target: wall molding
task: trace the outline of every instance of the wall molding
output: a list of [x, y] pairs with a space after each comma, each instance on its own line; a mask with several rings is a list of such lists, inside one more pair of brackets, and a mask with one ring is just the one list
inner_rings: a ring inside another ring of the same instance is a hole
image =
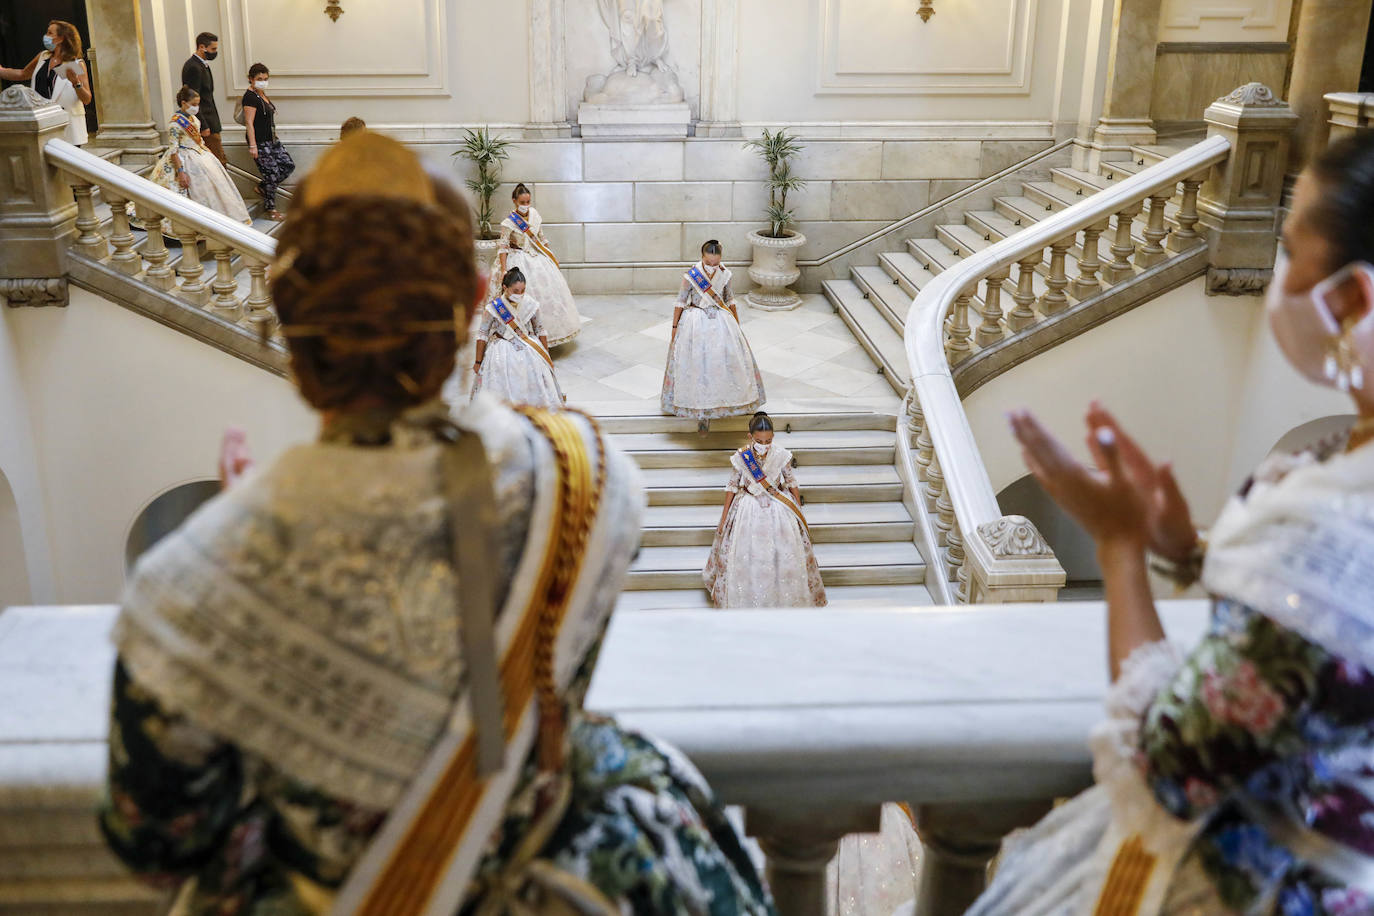
[[1156, 49], [1157, 56], [1172, 54], [1287, 54], [1291, 51], [1291, 45], [1287, 42], [1251, 42], [1235, 41], [1213, 42], [1200, 41], [1196, 42], [1170, 42], [1158, 42]]
[[1229, 3], [1219, 2], [1173, 10], [1171, 16], [1165, 17], [1165, 28], [1201, 28], [1203, 20], [1239, 20], [1242, 28], [1278, 28], [1279, 0], [1263, 0], [1257, 3], [1252, 0], [1233, 0]]

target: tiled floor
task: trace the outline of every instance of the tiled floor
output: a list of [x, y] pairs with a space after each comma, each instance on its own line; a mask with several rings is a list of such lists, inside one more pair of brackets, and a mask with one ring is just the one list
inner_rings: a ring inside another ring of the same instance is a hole
[[[578, 295], [577, 303], [583, 317], [583, 329], [577, 340], [553, 350], [558, 376], [570, 404], [589, 408], [610, 401], [623, 410], [643, 401], [646, 413], [656, 413], [670, 336], [675, 294], [667, 291], [661, 295]], [[895, 398], [892, 388], [823, 295], [807, 295], [799, 308], [789, 312], [761, 312], [740, 303], [740, 321], [761, 369], [769, 402]]]

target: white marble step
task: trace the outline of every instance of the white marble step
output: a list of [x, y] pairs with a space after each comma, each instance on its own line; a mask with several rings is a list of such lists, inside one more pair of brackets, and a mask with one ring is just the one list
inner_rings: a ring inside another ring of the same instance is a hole
[[167, 911], [168, 901], [164, 895], [152, 890], [131, 876], [111, 879], [40, 879], [0, 883], [0, 912], [8, 916], [153, 916]]
[[842, 319], [855, 335], [863, 348], [882, 368], [884, 375], [897, 393], [902, 393], [910, 383], [910, 373], [903, 340], [900, 334], [890, 323], [885, 313], [865, 297], [863, 290], [850, 279], [823, 281], [822, 287], [826, 296], [836, 307]]
[[[783, 408], [768, 411], [779, 432], [803, 431], [885, 430], [892, 431], [896, 429], [896, 413], [845, 409], [826, 411], [810, 410], [802, 411]], [[694, 419], [659, 414], [611, 416], [596, 414], [598, 425], [605, 434], [638, 434], [661, 433], [675, 434], [695, 440], [697, 425]], [[751, 416], [737, 416], [712, 420], [711, 434], [726, 433], [744, 435], [747, 431]], [[836, 398], [843, 405], [847, 399]]]
[[860, 288], [893, 328], [898, 331], [902, 329], [914, 297], [904, 289], [898, 278], [893, 276], [885, 267], [881, 265], [856, 267], [850, 269], [850, 279]]
[[[905, 586], [901, 585], [877, 585], [873, 586], [826, 586], [828, 607], [876, 608], [895, 607], [933, 607], [933, 601], [924, 585]], [[702, 587], [687, 589], [625, 591], [616, 606], [616, 614], [676, 610], [708, 609], [712, 606], [708, 594]]]
[[[880, 465], [838, 465], [808, 467], [797, 473], [808, 504], [844, 502], [878, 502], [900, 500], [902, 493], [902, 484], [894, 468]], [[720, 505], [724, 497], [723, 487], [730, 475], [729, 469], [723, 465], [706, 468], [669, 468], [647, 469], [642, 472], [650, 506]]]
[[[815, 551], [826, 585], [917, 585], [924, 581], [925, 567], [914, 545], [908, 541], [901, 542], [816, 544]], [[709, 553], [709, 546], [642, 548], [630, 569], [626, 590], [656, 590], [700, 587], [701, 574]]]
[[[907, 251], [880, 253], [878, 257], [879, 264], [913, 300], [935, 274], [928, 270]], [[900, 316], [902, 326], [904, 326], [906, 314]]]
[[[729, 454], [744, 444], [744, 436], [737, 432], [713, 433], [703, 436], [666, 433], [618, 434], [612, 437], [618, 446], [630, 454], [642, 468], [676, 468], [725, 467]], [[777, 432], [775, 441], [791, 450], [799, 466], [846, 464], [889, 464], [894, 460], [895, 433], [884, 430], [843, 430], [820, 432]]]
[[[804, 508], [813, 541], [817, 543], [868, 543], [909, 539], [914, 536], [914, 524], [904, 505], [897, 501], [887, 502], [834, 503], [807, 504]], [[652, 506], [645, 511], [643, 547], [707, 546], [712, 543], [723, 508], [723, 497], [715, 504], [676, 506]]]

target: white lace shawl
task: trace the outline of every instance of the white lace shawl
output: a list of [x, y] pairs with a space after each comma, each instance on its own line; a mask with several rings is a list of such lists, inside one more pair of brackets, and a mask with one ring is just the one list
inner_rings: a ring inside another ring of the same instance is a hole
[[[774, 443], [760, 465], [768, 482], [778, 489], [783, 489], [782, 480], [783, 474], [793, 459], [792, 453], [785, 448]], [[742, 482], [749, 493], [756, 496], [763, 496], [764, 487], [756, 481], [744, 462], [740, 451], [736, 451], [731, 458], [731, 465], [742, 474]]]
[[[390, 807], [410, 782], [449, 720], [463, 677], [457, 604], [461, 584], [453, 567], [439, 472], [439, 447], [429, 434], [398, 428], [391, 446], [369, 448], [318, 443], [298, 447], [210, 502], [139, 560], [113, 638], [132, 677], [164, 705], [308, 785], [371, 808]], [[549, 490], [553, 462], [550, 444], [522, 418], [483, 395], [455, 416], [460, 426], [479, 433], [493, 466], [500, 525], [492, 534], [500, 567], [497, 601], [503, 603], [525, 550], [543, 550], [547, 529], [531, 516], [537, 494]], [[609, 452], [602, 516], [617, 519], [607, 543], [590, 552], [558, 643], [557, 672], [563, 684], [596, 645], [638, 540], [643, 497], [637, 470], [620, 452]]]
[[[711, 287], [722, 302], [728, 306], [731, 300], [726, 297], [726, 291], [729, 287], [733, 275], [729, 268], [722, 264], [714, 269], [714, 273], [705, 266], [703, 259], [692, 265], [704, 276], [708, 278]], [[709, 310], [717, 307], [709, 295], [703, 293], [697, 285], [687, 277], [687, 271], [683, 275], [687, 282], [690, 293], [689, 301], [692, 306], [704, 308]]]

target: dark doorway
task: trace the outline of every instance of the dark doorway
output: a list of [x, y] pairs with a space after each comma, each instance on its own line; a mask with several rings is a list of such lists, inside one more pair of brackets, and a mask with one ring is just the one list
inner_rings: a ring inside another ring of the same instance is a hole
[[[85, 48], [90, 48], [90, 33], [84, 0], [0, 0], [0, 65], [21, 69], [37, 54], [43, 50], [42, 37], [49, 22], [55, 19], [70, 22], [76, 26]], [[88, 131], [93, 134], [97, 131], [96, 104], [86, 105], [86, 116]], [[86, 61], [87, 72], [91, 74], [92, 94], [100, 93], [98, 72], [92, 65], [88, 54]], [[3, 88], [13, 84], [8, 81], [3, 81]]]
[[1364, 52], [1363, 64], [1359, 84], [1359, 91], [1363, 93], [1374, 92], [1374, 16], [1371, 16]]

